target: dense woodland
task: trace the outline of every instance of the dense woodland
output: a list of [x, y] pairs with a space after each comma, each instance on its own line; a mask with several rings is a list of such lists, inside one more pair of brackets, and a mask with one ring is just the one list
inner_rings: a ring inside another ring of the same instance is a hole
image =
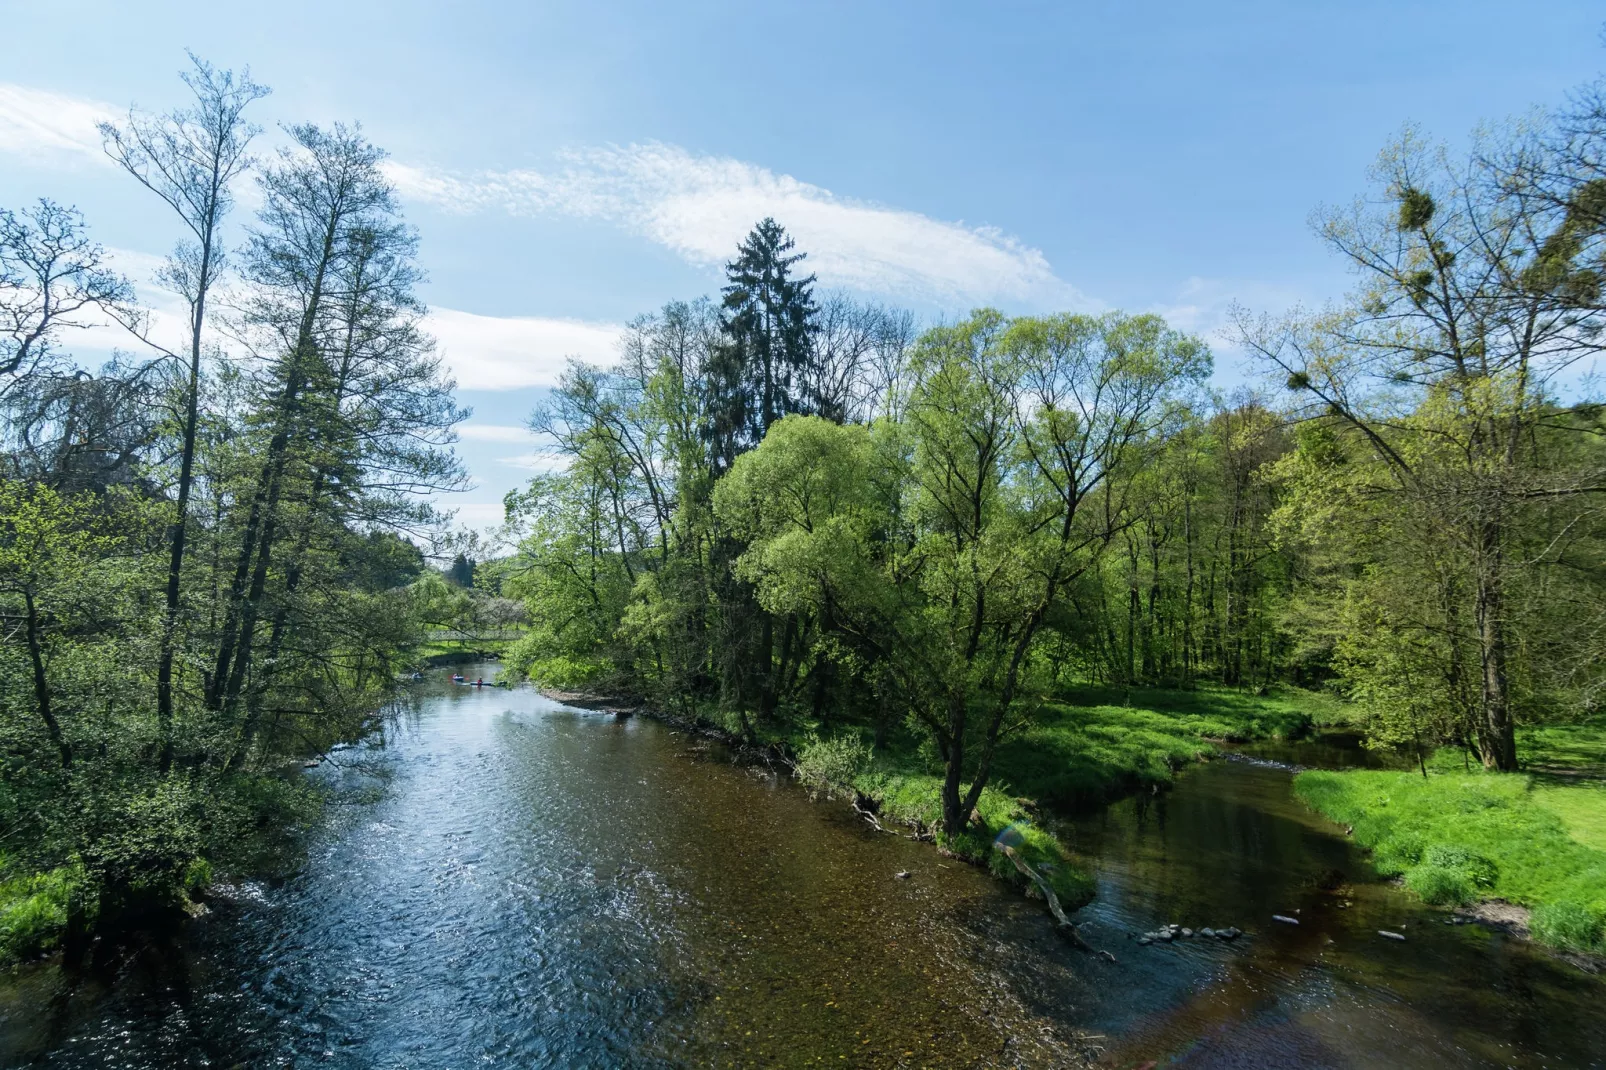
[[1430, 747], [1455, 742], [1493, 771], [1517, 768], [1516, 724], [1585, 718], [1599, 710], [1606, 658], [1606, 420], [1588, 375], [1601, 349], [1606, 107], [1591, 94], [1551, 123], [1484, 134], [1459, 158], [1408, 131], [1377, 163], [1371, 188], [1356, 204], [1320, 213], [1318, 234], [1355, 269], [1357, 288], [1344, 304], [1274, 319], [1239, 313], [1236, 339], [1271, 386], [1224, 395], [1209, 391], [1210, 350], [1151, 315], [1079, 314], [1010, 317], [990, 309], [920, 331], [901, 313], [817, 291], [805, 257], [772, 219], [761, 222], [731, 260], [719, 302], [674, 303], [633, 323], [618, 365], [574, 365], [533, 424], [569, 462], [507, 503], [530, 528], [508, 580], [535, 622], [514, 658], [539, 680], [637, 692], [689, 716], [714, 716], [749, 738], [804, 720], [825, 730], [912, 731], [943, 771], [942, 825], [959, 834], [989, 779], [1000, 740], [1030, 724], [1041, 701], [1075, 682], [1186, 688], [1208, 681], [1254, 690], [1284, 680], [1348, 696], [1374, 743]]
[[[245, 866], [262, 830], [276, 832], [308, 813], [307, 789], [279, 773], [286, 762], [362, 733], [389, 697], [417, 639], [408, 586], [425, 564], [410, 536], [435, 522], [420, 493], [459, 487], [464, 477], [447, 443], [462, 413], [418, 320], [416, 244], [378, 167], [384, 156], [354, 127], [291, 126], [283, 151], [255, 160], [248, 111], [266, 89], [198, 61], [186, 78], [194, 103], [167, 116], [135, 115], [102, 129], [108, 153], [169, 217], [177, 243], [159, 278], [188, 308], [182, 347], [165, 346], [77, 212], [48, 200], [0, 215], [0, 406], [6, 440], [0, 486], [0, 747], [0, 829], [11, 895], [5, 935], [17, 951], [52, 918], [81, 932], [93, 921], [175, 902], [210, 879], [213, 865]], [[98, 372], [81, 366], [65, 346], [76, 328], [99, 322], [126, 327], [127, 354]], [[240, 182], [255, 182], [260, 207], [237, 246], [225, 247], [224, 225]]]
[[[940, 324], [820, 288], [782, 225], [763, 219], [735, 251], [718, 297], [670, 304], [631, 323], [614, 366], [572, 365], [532, 424], [566, 463], [507, 499], [518, 549], [489, 563], [428, 567], [442, 527], [432, 497], [466, 481], [449, 444], [462, 412], [422, 323], [416, 247], [372, 146], [357, 127], [290, 126], [284, 150], [256, 158], [249, 110], [264, 88], [197, 61], [187, 109], [104, 126], [106, 150], [170, 220], [177, 245], [158, 280], [187, 305], [183, 346], [166, 345], [77, 212], [50, 201], [0, 213], [0, 660], [0, 849], [12, 897], [73, 930], [135, 908], [172, 904], [309, 811], [297, 760], [367, 732], [414, 665], [428, 628], [465, 619], [524, 632], [508, 659], [541, 683], [634, 695], [756, 741], [796, 734], [915, 748], [939, 779], [942, 833], [965, 831], [1006, 742], [1030, 727], [1045, 702], [1075, 686], [1261, 689], [1286, 682], [1345, 696], [1376, 743], [1458, 746], [1491, 770], [1516, 768], [1515, 725], [1596, 715], [1606, 675], [1606, 413], [1588, 376], [1603, 345], [1606, 98], [1591, 92], [1546, 121], [1487, 132], [1456, 156], [1409, 132], [1384, 153], [1361, 200], [1319, 214], [1319, 236], [1355, 269], [1356, 289], [1344, 303], [1273, 319], [1240, 312], [1235, 335], [1263, 388], [1213, 392], [1211, 348], [1150, 314], [1011, 315], [985, 308]], [[73, 358], [72, 331], [91, 322], [121, 325], [127, 353], [98, 371]], [[236, 187], [248, 181], [261, 208], [226, 240]]]

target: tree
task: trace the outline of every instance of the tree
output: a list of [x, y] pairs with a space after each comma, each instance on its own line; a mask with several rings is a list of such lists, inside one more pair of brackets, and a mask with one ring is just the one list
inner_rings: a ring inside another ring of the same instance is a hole
[[474, 563], [464, 553], [457, 553], [447, 571], [447, 577], [455, 586], [465, 589], [471, 589], [474, 585]]
[[[208, 295], [226, 266], [219, 229], [232, 204], [231, 183], [253, 163], [247, 149], [258, 129], [243, 120], [244, 108], [270, 91], [251, 81], [248, 70], [237, 81], [231, 71], [219, 71], [191, 53], [192, 70], [180, 75], [196, 99], [194, 105], [155, 118], [131, 112], [124, 124], [100, 123], [108, 155], [177, 214], [189, 233], [166, 263], [159, 278], [189, 304], [187, 377], [182, 387], [181, 444], [172, 523], [168, 530], [169, 559], [165, 591], [165, 613], [158, 656], [156, 690], [158, 715], [169, 736], [173, 714], [173, 665], [196, 449], [202, 354]], [[171, 746], [164, 747], [164, 763], [171, 760]]]
[[[319, 392], [330, 384], [330, 353], [339, 354], [341, 296], [349, 296], [361, 275], [359, 265], [378, 255], [407, 259], [415, 238], [397, 221], [393, 190], [378, 168], [384, 155], [356, 130], [338, 124], [329, 132], [312, 125], [293, 126], [294, 147], [281, 150], [280, 159], [261, 176], [264, 204], [247, 248], [244, 274], [253, 294], [244, 311], [241, 334], [256, 354], [263, 370], [261, 424], [267, 437], [249, 496], [212, 669], [206, 683], [206, 706], [217, 711], [233, 705], [242, 693], [282, 520], [281, 499], [308, 447], [320, 413]], [[395, 314], [388, 304], [380, 313], [382, 319]]]
[[815, 276], [794, 277], [793, 268], [807, 256], [803, 253], [789, 254], [795, 244], [780, 225], [768, 217], [760, 222], [739, 246], [737, 257], [726, 266], [727, 284], [723, 289], [724, 341], [708, 371], [707, 434], [719, 472], [728, 468], [737, 454], [761, 441], [770, 426], [784, 415], [810, 411], [813, 400], [805, 395], [811, 366], [815, 305], [811, 294]]
[[748, 545], [735, 566], [771, 614], [806, 610], [890, 668], [903, 700], [929, 733], [943, 761], [942, 811], [945, 833], [960, 837], [989, 779], [996, 746], [1037, 684], [1037, 638], [1051, 612], [1127, 523], [1131, 485], [1171, 416], [1170, 401], [1208, 374], [1208, 355], [1199, 342], [1169, 330], [1155, 317], [1067, 316], [1011, 319], [984, 310], [955, 326], [928, 330], [912, 353], [911, 392], [903, 427], [886, 427], [876, 449], [869, 431], [796, 416], [780, 422], [754, 452], [742, 456], [715, 490], [715, 511]]
[[0, 376], [7, 377], [0, 390], [10, 390], [16, 383], [50, 366], [60, 331], [91, 327], [107, 313], [128, 314], [133, 292], [125, 279], [110, 268], [104, 249], [88, 238], [80, 212], [43, 198], [36, 205], [19, 213], [0, 208]]
[[1241, 333], [1251, 349], [1307, 399], [1302, 416], [1346, 424], [1365, 441], [1377, 470], [1374, 490], [1413, 500], [1442, 519], [1469, 563], [1465, 625], [1478, 675], [1478, 746], [1487, 767], [1508, 771], [1517, 768], [1511, 675], [1513, 555], [1523, 513], [1539, 503], [1606, 491], [1588, 469], [1565, 472], [1535, 463], [1534, 439], [1581, 411], [1554, 400], [1569, 369], [1601, 351], [1602, 309], [1597, 293], [1603, 239], [1589, 180], [1573, 171], [1545, 185], [1534, 176], [1566, 172], [1565, 159], [1542, 141], [1519, 134], [1481, 139], [1468, 161], [1457, 162], [1410, 131], [1380, 158], [1373, 175], [1383, 197], [1324, 217], [1321, 235], [1358, 273], [1362, 286], [1348, 306], [1324, 316], [1277, 323], [1240, 318]]

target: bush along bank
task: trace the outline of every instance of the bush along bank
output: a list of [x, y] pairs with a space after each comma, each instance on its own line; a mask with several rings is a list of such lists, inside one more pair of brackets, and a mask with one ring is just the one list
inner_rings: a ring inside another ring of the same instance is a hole
[[1597, 955], [1606, 952], [1606, 851], [1580, 838], [1580, 827], [1556, 799], [1606, 817], [1606, 792], [1585, 783], [1558, 788], [1528, 775], [1436, 771], [1429, 774], [1369, 771], [1310, 771], [1297, 775], [1293, 790], [1311, 807], [1336, 822], [1349, 826], [1356, 841], [1371, 851], [1374, 865], [1383, 876], [1402, 878], [1404, 885], [1431, 905], [1460, 906], [1499, 899], [1530, 909], [1529, 931], [1537, 941], [1560, 949]]
[[1094, 898], [1094, 878], [1075, 863], [1068, 850], [1049, 832], [1033, 821], [1034, 801], [1011, 796], [996, 786], [983, 789], [970, 828], [963, 836], [947, 836], [941, 832], [940, 775], [913, 770], [893, 755], [880, 756], [855, 733], [847, 732], [823, 738], [811, 731], [788, 744], [795, 756], [794, 774], [812, 792], [850, 800], [856, 809], [878, 827], [901, 826], [917, 838], [931, 841], [951, 856], [987, 868], [998, 878], [1030, 894], [1036, 894], [1028, 878], [1001, 848], [1007, 846], [1051, 887], [1066, 910], [1078, 909]]
[[294, 772], [301, 767], [299, 760], [279, 774], [239, 774], [196, 780], [178, 773], [151, 789], [128, 792], [104, 789], [68, 820], [64, 819], [0, 859], [0, 966], [12, 966], [55, 951], [87, 947], [95, 938], [127, 928], [201, 913], [210, 888], [220, 877], [285, 873], [300, 861], [301, 833], [310, 827], [321, 809], [322, 793]]

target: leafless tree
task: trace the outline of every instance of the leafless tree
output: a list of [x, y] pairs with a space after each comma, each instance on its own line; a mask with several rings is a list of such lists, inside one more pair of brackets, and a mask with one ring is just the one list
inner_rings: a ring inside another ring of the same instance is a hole
[[80, 212], [43, 198], [36, 205], [20, 212], [0, 208], [0, 378], [0, 392], [5, 392], [32, 373], [50, 369], [60, 331], [91, 327], [104, 322], [107, 312], [130, 318], [132, 292], [127, 280], [110, 268], [103, 247], [89, 239]]

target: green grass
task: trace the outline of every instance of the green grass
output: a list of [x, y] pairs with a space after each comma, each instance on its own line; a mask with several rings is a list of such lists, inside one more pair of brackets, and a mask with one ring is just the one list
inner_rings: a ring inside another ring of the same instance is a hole
[[[1296, 689], [1280, 689], [1262, 697], [1222, 687], [1186, 691], [1083, 687], [1064, 691], [1058, 700], [1038, 710], [1029, 727], [1004, 739], [996, 752], [992, 780], [976, 808], [982, 827], [945, 846], [956, 853], [987, 865], [1004, 880], [1025, 884], [1005, 855], [991, 848], [996, 837], [1012, 825], [1022, 838], [1016, 850], [1030, 864], [1044, 872], [1069, 909], [1087, 902], [1094, 884], [1053, 837], [1029, 819], [1037, 801], [1064, 806], [1093, 805], [1146, 785], [1170, 782], [1179, 768], [1217, 752], [1216, 742], [1300, 737], [1315, 724], [1336, 720], [1340, 707], [1332, 698]], [[800, 774], [815, 786], [844, 793], [850, 788], [876, 801], [884, 818], [933, 829], [940, 824], [940, 766], [912, 735], [901, 734], [873, 753], [857, 736], [858, 728], [844, 728], [822, 742], [813, 722], [798, 722], [764, 733], [771, 742], [784, 742], [801, 755]]]
[[[1004, 829], [1012, 828], [1020, 837], [1014, 845], [1019, 856], [1044, 875], [1067, 910], [1074, 910], [1092, 899], [1095, 887], [1093, 877], [1076, 865], [1067, 850], [1052, 835], [1031, 821], [1030, 814], [1019, 801], [992, 787], [984, 788], [976, 809], [980, 825], [962, 837], [939, 838], [939, 843], [956, 855], [987, 866], [999, 878], [1022, 888], [1028, 883], [1003, 853], [992, 846]], [[941, 818], [940, 790], [943, 778], [934, 774], [892, 770], [882, 764], [853, 778], [853, 788], [878, 802], [883, 819], [930, 829], [938, 828]]]
[[502, 657], [513, 644], [513, 640], [491, 640], [475, 643], [468, 643], [456, 640], [442, 640], [422, 643], [416, 650], [416, 659], [420, 662], [438, 663], [446, 659], [459, 658], [470, 659], [486, 653], [491, 653]]
[[1215, 753], [1215, 742], [1300, 738], [1316, 724], [1337, 720], [1338, 704], [1331, 697], [1295, 689], [1280, 689], [1262, 697], [1228, 688], [1202, 688], [1190, 691], [1083, 687], [1065, 692], [1061, 701], [1046, 705], [1028, 729], [1001, 742], [996, 762], [997, 782], [1009, 792], [1072, 808], [1093, 805], [1138, 788], [1171, 782], [1177, 769]]
[[1294, 790], [1305, 802], [1334, 821], [1352, 826], [1355, 840], [1372, 851], [1376, 868], [1385, 875], [1403, 877], [1408, 886], [1429, 902], [1450, 905], [1497, 897], [1533, 908], [1533, 934], [1544, 942], [1577, 950], [1606, 952], [1606, 854], [1601, 838], [1606, 829], [1606, 792], [1592, 785], [1556, 785], [1525, 774], [1435, 773], [1426, 779], [1415, 773], [1367, 771], [1309, 771], [1296, 776]]
[[1606, 777], [1606, 721], [1598, 720], [1585, 723], [1518, 728], [1517, 737], [1519, 761], [1526, 767], [1545, 769], [1563, 769], [1598, 777]]
[[1606, 852], [1606, 783], [1595, 782], [1563, 783], [1553, 781], [1536, 783], [1532, 791], [1535, 800], [1560, 818], [1573, 839], [1595, 850]]
[[0, 963], [13, 963], [35, 956], [56, 946], [67, 927], [69, 902], [82, 875], [68, 866], [44, 872], [15, 874], [0, 882]]

